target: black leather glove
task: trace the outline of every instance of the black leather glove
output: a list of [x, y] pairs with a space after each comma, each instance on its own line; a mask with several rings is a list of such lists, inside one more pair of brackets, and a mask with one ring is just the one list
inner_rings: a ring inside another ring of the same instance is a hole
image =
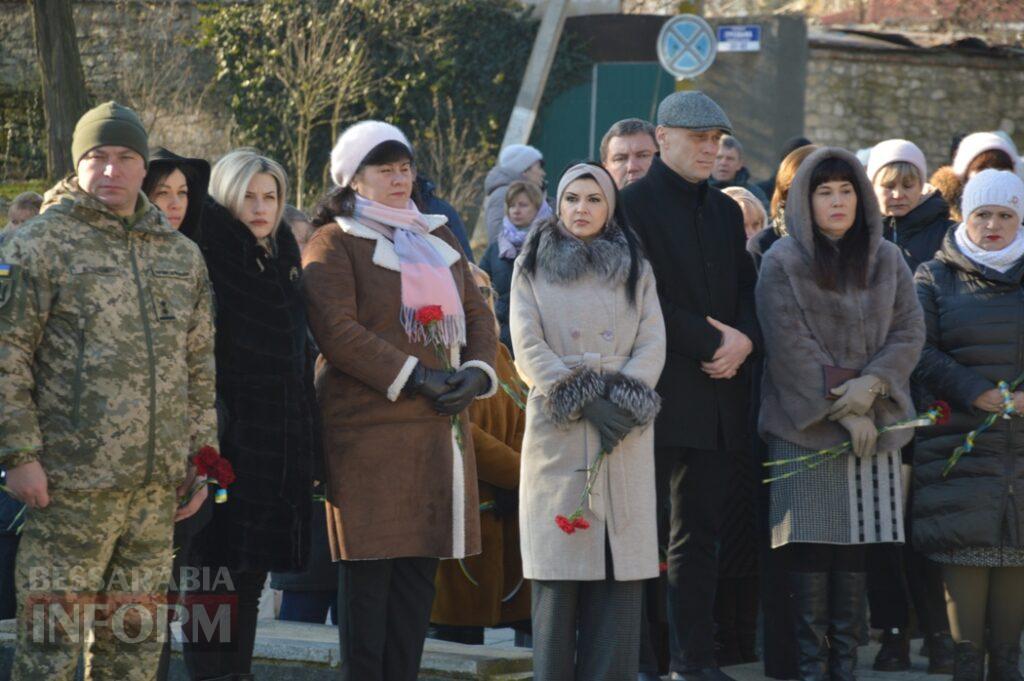
[[597, 428], [600, 438], [601, 446], [603, 451], [610, 453], [637, 424], [630, 413], [602, 397], [598, 397], [582, 407], [582, 416]]
[[434, 400], [450, 391], [451, 387], [447, 382], [453, 373], [446, 371], [427, 368], [418, 362], [405, 385], [404, 392], [408, 396], [422, 395], [430, 400]]
[[458, 414], [465, 410], [476, 397], [487, 391], [490, 381], [489, 376], [482, 370], [476, 367], [469, 367], [460, 370], [451, 375], [447, 381], [450, 391], [437, 398], [434, 403], [434, 408], [440, 413], [451, 416]]

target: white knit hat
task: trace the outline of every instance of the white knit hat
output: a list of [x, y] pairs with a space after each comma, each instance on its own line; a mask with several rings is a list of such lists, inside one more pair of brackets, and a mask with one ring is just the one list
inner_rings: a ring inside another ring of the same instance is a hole
[[977, 132], [969, 135], [962, 140], [957, 149], [952, 166], [955, 173], [963, 180], [971, 163], [978, 155], [991, 150], [999, 150], [1005, 152], [1012, 160], [1015, 171], [1020, 167], [1020, 159], [1017, 155], [1016, 149], [1002, 137], [994, 133], [988, 132]]
[[897, 162], [906, 162], [916, 167], [919, 172], [922, 184], [928, 180], [926, 159], [921, 149], [915, 143], [902, 139], [889, 139], [878, 144], [872, 149], [867, 167], [867, 176], [873, 183], [877, 173], [885, 166]]
[[978, 209], [984, 206], [1004, 207], [1015, 212], [1018, 218], [1024, 218], [1024, 182], [1014, 173], [1009, 171], [993, 169], [986, 169], [973, 176], [967, 183], [964, 189], [961, 201], [961, 212], [965, 219]]
[[538, 161], [542, 160], [543, 156], [541, 152], [533, 146], [522, 144], [513, 144], [507, 146], [501, 150], [498, 161], [498, 165], [517, 174], [521, 174]]
[[379, 144], [389, 141], [396, 141], [406, 146], [412, 154], [411, 144], [399, 128], [384, 122], [373, 120], [367, 120], [353, 125], [342, 132], [332, 150], [330, 160], [330, 171], [332, 179], [340, 187], [348, 186], [363, 160]]

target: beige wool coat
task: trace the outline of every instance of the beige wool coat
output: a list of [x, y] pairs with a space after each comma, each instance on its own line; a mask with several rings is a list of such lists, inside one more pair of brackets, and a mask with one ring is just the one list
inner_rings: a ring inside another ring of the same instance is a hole
[[[608, 537], [616, 581], [652, 578], [658, 574], [654, 464], [654, 428], [650, 427], [661, 403], [654, 389], [664, 365], [666, 348], [664, 324], [651, 268], [645, 260], [639, 259], [635, 303], [629, 300], [626, 280], [630, 271], [629, 248], [624, 234], [614, 225], [588, 244], [567, 235], [552, 221], [536, 227], [516, 264], [511, 294], [510, 325], [518, 371], [530, 388], [521, 463], [520, 498], [520, 527], [524, 577], [543, 580], [600, 580], [606, 577], [605, 542]], [[639, 425], [607, 456], [584, 514], [591, 528], [567, 535], [555, 524], [555, 515], [569, 515], [575, 510], [585, 486], [587, 468], [593, 465], [601, 449], [597, 429], [581, 417], [581, 408], [599, 394], [631, 412]], [[532, 274], [525, 265], [534, 250], [537, 266]]]

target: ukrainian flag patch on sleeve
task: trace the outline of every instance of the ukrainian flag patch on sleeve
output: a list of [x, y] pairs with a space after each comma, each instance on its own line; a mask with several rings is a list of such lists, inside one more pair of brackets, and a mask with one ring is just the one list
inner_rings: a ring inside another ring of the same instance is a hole
[[2, 311], [13, 298], [17, 282], [18, 266], [11, 264], [0, 262], [0, 311]]

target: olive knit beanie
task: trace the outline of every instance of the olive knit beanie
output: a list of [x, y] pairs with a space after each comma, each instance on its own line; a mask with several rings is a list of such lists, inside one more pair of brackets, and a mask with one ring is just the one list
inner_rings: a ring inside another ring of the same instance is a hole
[[148, 167], [148, 135], [138, 115], [132, 109], [110, 101], [99, 105], [84, 114], [77, 123], [73, 134], [72, 151], [74, 162], [76, 166], [83, 156], [96, 147], [107, 145], [127, 147], [139, 153]]

